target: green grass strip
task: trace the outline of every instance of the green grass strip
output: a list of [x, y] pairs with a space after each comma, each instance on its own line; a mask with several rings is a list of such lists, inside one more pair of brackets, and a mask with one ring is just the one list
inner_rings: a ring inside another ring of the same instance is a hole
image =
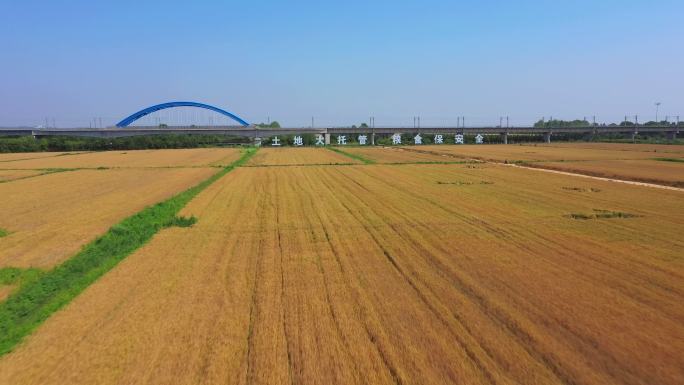
[[684, 158], [654, 158], [653, 160], [659, 161], [672, 162], [684, 163]]
[[365, 164], [372, 164], [376, 163], [376, 162], [370, 159], [364, 157], [360, 155], [346, 152], [338, 148], [327, 146], [326, 147], [326, 148], [332, 151], [343, 155], [348, 157], [362, 162]]
[[53, 314], [67, 304], [90, 285], [129, 255], [145, 244], [161, 229], [175, 225], [187, 225], [192, 219], [176, 218], [177, 213], [196, 195], [233, 169], [243, 164], [255, 153], [257, 149], [246, 149], [238, 160], [197, 185], [166, 200], [145, 209], [113, 226], [109, 231], [82, 248], [77, 254], [58, 266], [23, 285], [5, 301], [0, 304], [0, 356], [9, 352], [28, 335]]
[[0, 229], [0, 238], [4, 237], [10, 234], [9, 233], [8, 231], [1, 228]]
[[41, 270], [32, 268], [28, 269], [24, 269], [9, 267], [4, 268], [0, 268], [0, 285], [10, 285], [17, 284], [21, 285], [29, 281], [32, 281], [36, 279], [43, 273]]

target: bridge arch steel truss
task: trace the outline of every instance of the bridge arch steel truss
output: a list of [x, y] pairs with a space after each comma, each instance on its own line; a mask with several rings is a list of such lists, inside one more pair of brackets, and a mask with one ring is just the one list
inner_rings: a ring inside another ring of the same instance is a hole
[[249, 126], [249, 123], [237, 116], [220, 108], [201, 103], [185, 101], [173, 101], [175, 102], [170, 102], [154, 105], [134, 113], [120, 121], [116, 126], [122, 128], [127, 127], [132, 123], [141, 118], [154, 112], [165, 109], [179, 107], [194, 107], [201, 108], [213, 111], [226, 116], [237, 122], [244, 127]]

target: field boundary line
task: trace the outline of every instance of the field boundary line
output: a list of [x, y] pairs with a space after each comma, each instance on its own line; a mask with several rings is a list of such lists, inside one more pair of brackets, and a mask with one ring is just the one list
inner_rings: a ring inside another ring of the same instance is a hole
[[555, 170], [553, 169], [534, 166], [515, 164], [510, 164], [498, 163], [506, 166], [539, 171], [558, 174], [570, 176], [580, 177], [611, 182], [614, 182], [627, 184], [640, 186], [656, 188], [675, 191], [684, 192], [684, 188], [680, 188], [676, 187], [658, 184], [650, 183], [628, 180], [595, 176], [586, 174]]
[[350, 153], [334, 147], [326, 146], [325, 148], [329, 150], [347, 157], [356, 160], [360, 161], [364, 164], [374, 164], [377, 162], [375, 161], [367, 158], [361, 155], [355, 154]]
[[[76, 171], [79, 169], [65, 168], [56, 168], [54, 169], [9, 169], [10, 171], [43, 171], [37, 174], [26, 176], [18, 178], [0, 181], [0, 184], [13, 182], [28, 179], [42, 176], [52, 174], [65, 172]], [[0, 171], [4, 171], [8, 169], [4, 169], [0, 169]]]
[[178, 212], [191, 200], [202, 191], [235, 168], [241, 166], [253, 156], [257, 149], [247, 148], [238, 160], [194, 186], [161, 202], [148, 207], [114, 225], [103, 235], [95, 239], [66, 261], [21, 286], [4, 301], [0, 303], [0, 356], [10, 352], [54, 313], [69, 303], [89, 286], [127, 257], [145, 244], [162, 229], [186, 222], [177, 218]]

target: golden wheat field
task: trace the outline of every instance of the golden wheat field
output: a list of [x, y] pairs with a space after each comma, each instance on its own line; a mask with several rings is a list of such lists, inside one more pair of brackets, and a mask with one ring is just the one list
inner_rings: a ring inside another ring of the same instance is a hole
[[0, 183], [20, 179], [22, 179], [42, 174], [45, 171], [37, 170], [4, 170], [0, 169]]
[[45, 156], [0, 163], [0, 168], [25, 169], [54, 168], [87, 168], [110, 167], [171, 167], [194, 166], [225, 165], [232, 163], [239, 157], [239, 151], [231, 148], [211, 148], [207, 149], [181, 149], [147, 150], [108, 151], [98, 152], [76, 153], [65, 153], [54, 156]]
[[454, 162], [462, 159], [457, 159], [445, 154], [436, 154], [425, 152], [411, 151], [407, 149], [398, 147], [353, 147], [345, 148], [344, 151], [353, 154], [358, 155], [377, 163], [407, 163]]
[[[664, 153], [648, 151], [636, 147], [630, 151], [631, 145], [618, 144], [614, 146], [605, 146], [608, 144], [602, 144], [604, 148], [595, 148], [586, 143], [575, 145], [569, 144], [562, 146], [540, 144], [512, 145], [438, 145], [410, 146], [405, 148], [412, 151], [436, 154], [444, 154], [459, 158], [469, 158], [490, 161], [526, 162], [535, 161], [571, 161], [604, 160], [649, 159], [662, 157]], [[662, 145], [668, 156], [679, 158], [684, 158], [684, 152], [672, 152], [671, 146]]]
[[[43, 158], [49, 158], [57, 156], [61, 156], [67, 154], [77, 154], [78, 152], [69, 153], [61, 152], [35, 152], [33, 153], [0, 153], [0, 163], [15, 161], [20, 160], [38, 159]], [[1, 166], [5, 165], [0, 165]]]
[[[454, 163], [469, 157], [461, 147], [443, 145], [394, 149], [349, 147], [342, 150], [378, 163], [368, 164], [324, 148], [265, 148], [205, 188], [180, 210], [178, 216], [197, 219], [191, 227], [167, 227], [47, 319], [11, 351], [0, 357], [0, 384], [596, 384], [680, 384], [684, 375], [684, 248], [684, 190], [632, 185], [491, 163]], [[215, 169], [182, 168], [166, 169], [78, 170], [0, 183], [0, 227], [11, 232], [0, 240], [0, 263], [6, 267], [48, 266], [64, 259], [119, 218], [209, 177]], [[566, 164], [621, 164], [626, 171], [646, 162], [668, 164], [613, 148], [493, 146], [476, 147], [482, 158], [519, 157], [588, 160]], [[22, 250], [6, 258], [13, 235], [26, 234]], [[64, 228], [76, 234], [65, 247]], [[0, 286], [0, 299], [8, 293], [7, 286]]]
[[0, 239], [0, 267], [49, 267], [63, 260], [120, 220], [138, 211], [144, 207], [162, 200], [195, 184], [217, 171], [212, 168], [176, 168], [170, 169], [80, 170], [49, 174], [0, 184], [0, 227], [11, 234]]
[[279, 166], [327, 164], [338, 164], [361, 163], [360, 161], [350, 158], [338, 153], [321, 148], [286, 148], [270, 148], [266, 147], [258, 152], [247, 164], [251, 166]]
[[554, 170], [576, 173], [608, 178], [628, 180], [650, 183], [679, 187], [684, 187], [684, 159], [680, 162], [649, 160], [606, 160], [602, 161], [541, 162], [532, 164], [532, 166]]
[[611, 143], [589, 142], [579, 142], [569, 143], [557, 142], [559, 143], [539, 144], [534, 144], [537, 146], [556, 148], [574, 148], [600, 150], [625, 151], [632, 152], [649, 152], [657, 154], [684, 154], [684, 148], [680, 145], [647, 144], [639, 143]]

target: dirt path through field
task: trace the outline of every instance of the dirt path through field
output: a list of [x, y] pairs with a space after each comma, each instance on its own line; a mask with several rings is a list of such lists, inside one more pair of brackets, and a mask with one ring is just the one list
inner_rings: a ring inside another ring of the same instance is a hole
[[605, 181], [622, 183], [627, 184], [641, 186], [655, 188], [668, 190], [684, 192], [684, 188], [680, 188], [676, 187], [657, 184], [634, 181], [619, 179], [600, 177], [596, 176], [570, 172], [562, 171], [546, 168], [542, 166], [538, 167], [533, 167], [514, 164], [505, 164], [508, 166], [525, 169], [535, 170], [540, 171], [562, 175], [566, 175], [570, 176], [586, 178]]

